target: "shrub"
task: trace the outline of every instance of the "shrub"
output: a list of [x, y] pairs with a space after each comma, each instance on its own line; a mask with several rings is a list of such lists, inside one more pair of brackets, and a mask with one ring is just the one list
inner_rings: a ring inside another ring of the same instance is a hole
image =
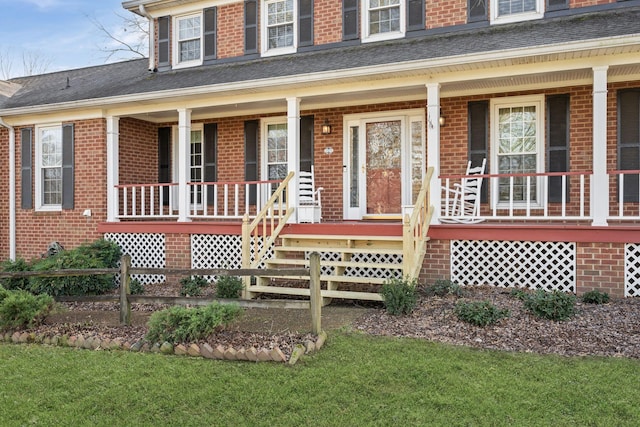
[[425, 288], [426, 294], [429, 296], [436, 296], [443, 297], [449, 295], [454, 295], [461, 298], [464, 294], [464, 290], [461, 286], [456, 283], [449, 280], [439, 279], [434, 282], [434, 284]]
[[189, 296], [193, 297], [200, 296], [202, 292], [202, 289], [209, 285], [204, 277], [198, 276], [193, 276], [191, 277], [186, 277], [180, 280], [181, 287], [180, 292], [180, 296]]
[[586, 292], [582, 295], [582, 302], [592, 304], [607, 304], [610, 300], [608, 293], [597, 290], [594, 290]]
[[222, 305], [217, 302], [206, 306], [194, 308], [174, 307], [153, 313], [149, 319], [148, 326], [147, 340], [154, 342], [168, 342], [172, 343], [197, 341], [207, 337], [217, 329], [230, 323], [240, 315], [242, 309], [237, 305]]
[[499, 309], [488, 300], [471, 302], [459, 301], [454, 308], [454, 312], [459, 319], [477, 326], [483, 327], [494, 323], [503, 318], [508, 317], [509, 313], [509, 309]]
[[217, 279], [216, 285], [216, 298], [240, 298], [243, 287], [243, 283], [241, 278], [233, 276], [222, 276]]
[[516, 288], [511, 290], [510, 294], [511, 296], [520, 300], [523, 301], [529, 297], [530, 293], [523, 289], [519, 288]]
[[0, 285], [0, 304], [10, 293], [11, 292], [7, 290], [1, 285]]
[[[14, 261], [8, 259], [2, 263], [1, 267], [3, 272], [14, 272], [29, 271], [31, 267], [28, 262], [23, 259], [19, 258]], [[29, 284], [30, 282], [28, 277], [19, 277], [17, 278], [3, 278], [0, 282], [5, 289], [10, 290], [22, 289], [25, 290], [29, 289]]]
[[525, 308], [530, 311], [538, 317], [556, 321], [568, 319], [574, 315], [576, 310], [575, 306], [576, 302], [576, 298], [573, 294], [569, 294], [558, 291], [549, 292], [542, 290], [538, 290], [534, 293], [529, 295], [524, 301]]
[[119, 267], [119, 262], [122, 256], [122, 252], [119, 246], [114, 242], [102, 239], [100, 239], [88, 244], [84, 244], [73, 250], [86, 254], [95, 258], [99, 259], [105, 268], [115, 268]]
[[144, 287], [138, 279], [134, 279], [130, 280], [130, 293], [133, 295], [139, 295], [144, 293]]
[[412, 280], [390, 279], [383, 284], [382, 289], [382, 294], [385, 306], [388, 313], [394, 315], [408, 314], [412, 312], [417, 304], [417, 279]]
[[17, 290], [13, 291], [6, 291], [5, 296], [0, 303], [0, 328], [5, 330], [10, 329], [15, 329], [35, 326], [41, 322], [50, 310], [53, 305], [53, 299], [47, 295], [35, 295], [23, 290]]

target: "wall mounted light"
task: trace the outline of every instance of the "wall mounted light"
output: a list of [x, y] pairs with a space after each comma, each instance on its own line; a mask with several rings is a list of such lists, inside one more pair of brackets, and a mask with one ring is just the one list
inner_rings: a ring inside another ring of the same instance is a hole
[[331, 134], [332, 128], [328, 120], [329, 119], [325, 119], [321, 129], [322, 134], [325, 135]]
[[440, 116], [439, 119], [439, 123], [440, 127], [443, 127], [445, 125], [446, 121], [445, 117], [444, 116]]

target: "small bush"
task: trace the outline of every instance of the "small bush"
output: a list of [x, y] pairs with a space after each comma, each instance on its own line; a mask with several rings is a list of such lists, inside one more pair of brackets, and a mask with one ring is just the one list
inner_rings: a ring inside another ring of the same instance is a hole
[[464, 294], [464, 290], [461, 286], [456, 283], [449, 280], [440, 279], [436, 280], [434, 284], [425, 288], [426, 294], [429, 296], [436, 296], [443, 297], [449, 295], [453, 295], [461, 298]]
[[516, 288], [511, 290], [510, 294], [511, 296], [520, 300], [523, 301], [529, 297], [530, 293], [523, 289], [519, 288]]
[[558, 291], [549, 292], [542, 290], [538, 290], [534, 293], [529, 295], [524, 301], [524, 307], [538, 317], [556, 321], [568, 319], [574, 315], [576, 310], [575, 306], [576, 302], [576, 298], [573, 294], [569, 294]]
[[41, 322], [50, 310], [53, 305], [53, 299], [47, 295], [35, 295], [23, 290], [17, 290], [13, 291], [5, 291], [5, 296], [0, 303], [0, 328], [5, 330], [12, 329], [16, 329], [36, 326]]
[[608, 293], [597, 290], [594, 290], [586, 292], [582, 295], [582, 302], [590, 304], [607, 304], [610, 300]]
[[198, 276], [193, 276], [191, 277], [186, 277], [180, 280], [181, 287], [180, 292], [180, 296], [189, 296], [193, 297], [200, 296], [202, 292], [202, 289], [209, 285], [204, 277]]
[[78, 252], [83, 253], [100, 260], [104, 268], [116, 268], [119, 266], [119, 262], [122, 256], [122, 252], [119, 246], [114, 242], [102, 239], [100, 239], [88, 244], [84, 244], [73, 250]]
[[216, 285], [216, 298], [240, 298], [243, 287], [243, 283], [241, 278], [233, 276], [222, 276], [217, 279]]
[[144, 293], [144, 287], [138, 279], [132, 279], [130, 282], [130, 293], [133, 295], [139, 295]]
[[206, 338], [217, 329], [230, 323], [242, 314], [239, 305], [223, 305], [214, 303], [206, 306], [194, 308], [174, 307], [153, 313], [149, 319], [148, 326], [147, 340], [154, 342], [168, 342], [172, 343], [197, 341]]
[[459, 319], [477, 326], [483, 327], [495, 323], [503, 318], [508, 317], [509, 313], [509, 309], [499, 309], [488, 300], [471, 302], [459, 301], [454, 308], [454, 312]]
[[390, 279], [383, 284], [382, 289], [382, 294], [385, 306], [388, 313], [394, 315], [408, 314], [413, 311], [417, 304], [417, 279], [412, 280]]
[[1, 284], [0, 286], [0, 304], [10, 293], [10, 291], [6, 290]]
[[[30, 282], [28, 277], [20, 277], [16, 278], [5, 278], [0, 280], [0, 282], [5, 289], [10, 290], [22, 289], [25, 290], [29, 289], [29, 284]], [[23, 259], [19, 258], [14, 261], [10, 260], [7, 260], [2, 263], [1, 268], [3, 272], [14, 272], [29, 271], [31, 267], [28, 262]]]

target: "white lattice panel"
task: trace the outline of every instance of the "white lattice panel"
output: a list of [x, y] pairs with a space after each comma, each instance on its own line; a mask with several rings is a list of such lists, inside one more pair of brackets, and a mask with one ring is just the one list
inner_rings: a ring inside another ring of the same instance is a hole
[[[242, 266], [242, 237], [238, 235], [223, 235], [193, 234], [191, 237], [191, 268], [198, 269], [240, 269]], [[273, 255], [273, 249], [267, 251], [266, 258], [271, 258]], [[215, 277], [207, 276], [207, 280], [215, 280]], [[252, 262], [253, 260], [253, 239], [251, 244], [252, 252]], [[257, 268], [263, 268], [264, 264], [260, 264]], [[259, 245], [260, 249], [262, 248], [262, 240]]]
[[[133, 267], [148, 268], [165, 268], [166, 264], [165, 239], [164, 234], [148, 233], [105, 233], [104, 239], [117, 243], [120, 247], [123, 253], [131, 256], [131, 263]], [[148, 284], [165, 282], [166, 279], [164, 275], [149, 275], [133, 274], [130, 278], [139, 280], [141, 284]], [[116, 281], [119, 283], [119, 276]]]
[[531, 289], [558, 290], [566, 292], [576, 292], [576, 244], [571, 242], [483, 241], [453, 240], [451, 244], [451, 280], [462, 285], [482, 285], [486, 284], [503, 287], [523, 287]]
[[640, 244], [625, 244], [625, 297], [635, 297], [640, 296]]
[[[351, 261], [365, 263], [389, 263], [398, 264], [397, 269], [368, 268], [352, 267], [346, 267], [344, 274], [345, 276], [360, 277], [368, 277], [388, 279], [391, 278], [402, 278], [402, 255], [394, 254], [370, 254], [354, 253], [351, 258]], [[341, 254], [336, 252], [321, 252], [321, 275], [331, 275], [335, 274], [335, 267], [329, 266], [322, 266], [322, 261], [341, 261]], [[310, 252], [305, 252], [305, 258], [309, 260]]]

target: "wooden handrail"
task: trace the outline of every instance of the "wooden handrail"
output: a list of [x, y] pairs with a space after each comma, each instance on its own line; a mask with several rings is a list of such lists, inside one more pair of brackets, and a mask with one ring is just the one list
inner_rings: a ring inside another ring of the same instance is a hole
[[430, 202], [430, 184], [434, 171], [434, 167], [429, 167], [416, 200], [411, 217], [407, 214], [403, 219], [403, 273], [404, 277], [410, 280], [417, 278], [423, 261], [426, 249], [426, 240], [429, 227], [433, 215], [434, 209]]

